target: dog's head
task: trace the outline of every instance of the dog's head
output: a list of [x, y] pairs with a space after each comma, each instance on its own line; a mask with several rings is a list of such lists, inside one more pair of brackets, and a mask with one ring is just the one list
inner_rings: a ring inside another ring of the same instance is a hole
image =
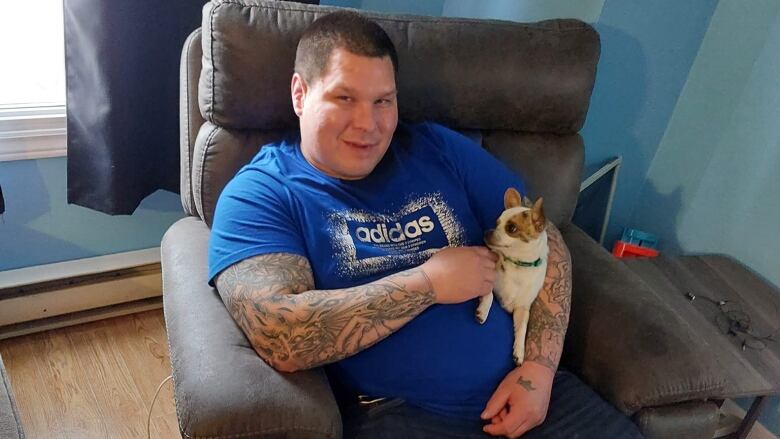
[[537, 239], [545, 229], [546, 221], [542, 205], [544, 200], [540, 197], [533, 203], [527, 198], [521, 197], [518, 191], [510, 187], [504, 194], [504, 210], [496, 222], [496, 228], [485, 232], [484, 240], [491, 249], [498, 250], [503, 247], [511, 247], [519, 243], [528, 243]]

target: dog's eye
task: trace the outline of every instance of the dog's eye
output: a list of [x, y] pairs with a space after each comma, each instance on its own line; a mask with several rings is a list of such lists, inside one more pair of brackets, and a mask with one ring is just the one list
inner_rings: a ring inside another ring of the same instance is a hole
[[510, 223], [508, 223], [505, 229], [507, 233], [515, 233], [517, 230], [516, 226], [514, 224]]

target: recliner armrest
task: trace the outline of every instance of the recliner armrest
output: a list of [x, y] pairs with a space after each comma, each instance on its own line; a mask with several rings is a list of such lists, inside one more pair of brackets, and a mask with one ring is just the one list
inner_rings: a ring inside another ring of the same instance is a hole
[[578, 374], [598, 392], [626, 414], [632, 414], [640, 408], [714, 397], [724, 388], [724, 380], [715, 367], [717, 363], [712, 354], [691, 335], [682, 321], [655, 292], [627, 267], [594, 241], [575, 225], [569, 224], [560, 229], [572, 255], [573, 290], [570, 322], [564, 349], [562, 364]]
[[22, 429], [22, 425], [19, 412], [18, 411], [8, 377], [3, 364], [2, 358], [0, 356], [0, 438], [9, 439], [24, 439], [25, 435]]
[[337, 405], [324, 372], [320, 369], [291, 373], [277, 372], [260, 359], [227, 311], [215, 289], [207, 284], [207, 246], [209, 230], [203, 221], [189, 216], [172, 225], [163, 238], [161, 249], [165, 316], [173, 374], [175, 397], [180, 430], [186, 437], [297, 438], [341, 438], [341, 421]]

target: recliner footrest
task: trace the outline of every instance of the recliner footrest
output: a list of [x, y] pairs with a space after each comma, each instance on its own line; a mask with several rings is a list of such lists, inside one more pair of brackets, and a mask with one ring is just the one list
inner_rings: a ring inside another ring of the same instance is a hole
[[766, 340], [761, 343], [753, 343], [761, 340], [737, 329], [731, 332], [720, 326], [730, 318], [747, 317], [750, 327], [749, 332], [755, 335], [769, 335], [778, 330], [780, 318], [780, 291], [768, 282], [734, 259], [724, 255], [698, 255], [694, 256], [664, 256], [648, 259], [622, 260], [626, 265], [649, 285], [657, 295], [667, 302], [675, 314], [685, 323], [685, 327], [712, 355], [701, 361], [713, 361], [713, 367], [724, 383], [723, 389], [714, 396], [723, 399], [780, 393], [780, 343]]

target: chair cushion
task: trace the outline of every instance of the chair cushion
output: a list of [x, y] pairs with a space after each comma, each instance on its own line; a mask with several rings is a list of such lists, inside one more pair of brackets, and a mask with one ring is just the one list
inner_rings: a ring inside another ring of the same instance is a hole
[[[758, 340], [745, 337], [743, 333], [731, 334], [717, 323], [728, 322], [727, 316], [747, 319], [750, 328], [749, 332], [760, 337], [766, 337], [777, 333], [780, 316], [780, 290], [735, 259], [724, 255], [699, 255], [677, 256], [662, 255], [655, 258], [624, 259], [624, 263], [650, 286], [658, 297], [670, 307], [679, 318], [685, 322], [684, 331], [693, 338], [696, 345], [704, 347], [714, 355], [710, 357], [700, 358], [699, 362], [709, 361], [725, 383], [723, 390], [711, 396], [726, 398], [735, 398], [780, 393], [780, 342], [763, 341], [764, 348], [742, 348], [742, 342], [748, 340], [754, 346]], [[713, 301], [729, 301], [723, 312]], [[692, 302], [686, 294], [692, 294], [697, 298]]]
[[[552, 20], [531, 24], [489, 20], [409, 16], [390, 16], [360, 11], [384, 28], [396, 45], [399, 61], [398, 89], [400, 118], [408, 121], [433, 120], [453, 127], [483, 129], [499, 129], [566, 134], [576, 132], [583, 126], [593, 85], [600, 47], [598, 34], [588, 24], [575, 20]], [[214, 0], [203, 8], [203, 69], [199, 86], [200, 110], [207, 120], [224, 127], [239, 129], [281, 129], [298, 127], [289, 92], [297, 41], [311, 22], [336, 8], [263, 0]]]
[[486, 149], [523, 177], [530, 198], [544, 197], [544, 208], [547, 219], [560, 226], [570, 221], [579, 195], [580, 179], [584, 157], [583, 139], [579, 134], [562, 135], [521, 133], [506, 131], [486, 132], [482, 139], [483, 145]]
[[581, 375], [586, 382], [626, 414], [632, 414], [641, 408], [709, 398], [722, 394], [726, 380], [717, 364], [716, 353], [710, 350], [680, 317], [667, 299], [650, 285], [644, 282], [627, 267], [575, 226], [571, 225], [561, 230], [571, 253], [573, 285], [570, 321], [565, 343], [562, 364]]
[[714, 437], [718, 425], [719, 409], [715, 403], [710, 401], [694, 401], [660, 407], [652, 407], [643, 409], [635, 414], [634, 419], [646, 439], [666, 439], [670, 438], [681, 439], [709, 439]]
[[18, 412], [8, 378], [1, 357], [0, 359], [0, 439], [21, 439], [25, 438], [22, 428]]
[[[398, 47], [400, 62], [398, 82], [401, 119], [411, 121], [424, 119], [440, 122], [454, 129], [466, 130], [496, 156], [522, 175], [532, 197], [544, 196], [547, 216], [558, 225], [570, 220], [578, 194], [583, 155], [582, 139], [576, 132], [582, 126], [586, 114], [600, 48], [598, 36], [588, 24], [573, 20], [554, 20], [529, 24], [498, 21], [367, 14], [386, 29]], [[182, 87], [182, 197], [186, 212], [200, 217], [210, 226], [216, 202], [226, 183], [265, 143], [280, 139], [286, 131], [297, 130], [297, 119], [292, 110], [289, 88], [297, 39], [312, 20], [334, 8], [270, 1], [214, 0], [204, 8], [203, 30], [188, 39], [182, 61], [182, 76], [187, 79]], [[197, 93], [191, 86], [203, 60]], [[196, 110], [195, 101], [206, 120], [188, 114]], [[201, 43], [202, 54], [191, 46]]]
[[188, 216], [171, 226], [164, 237], [161, 247], [165, 318], [170, 350], [177, 412], [180, 428], [185, 437], [238, 438], [262, 437], [267, 438], [337, 438], [341, 436], [341, 422], [337, 406], [324, 372], [320, 368], [288, 374], [275, 371], [258, 356], [223, 304], [217, 291], [207, 284], [207, 246], [209, 231], [204, 222]]

